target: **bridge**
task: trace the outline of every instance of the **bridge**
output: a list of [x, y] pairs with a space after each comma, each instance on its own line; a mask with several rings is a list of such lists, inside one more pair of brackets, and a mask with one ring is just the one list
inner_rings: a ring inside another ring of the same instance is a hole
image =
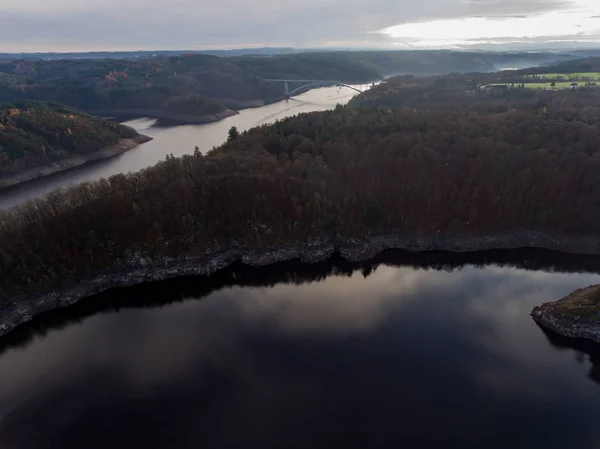
[[[268, 79], [265, 81], [274, 82], [283, 82], [284, 84], [285, 94], [286, 98], [290, 98], [306, 90], [311, 88], [331, 86], [335, 86], [346, 87], [355, 91], [362, 94], [362, 91], [355, 87], [339, 81], [315, 80], [305, 80], [283, 79]], [[301, 83], [301, 86], [290, 91], [289, 83]]]

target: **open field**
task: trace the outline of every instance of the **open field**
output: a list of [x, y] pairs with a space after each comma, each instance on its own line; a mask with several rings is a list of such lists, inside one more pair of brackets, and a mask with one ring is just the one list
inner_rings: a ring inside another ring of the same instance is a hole
[[567, 81], [600, 81], [600, 72], [580, 72], [578, 73], [563, 74], [559, 73], [539, 74], [529, 76], [529, 78], [537, 77], [541, 79], [554, 80], [561, 78]]
[[[566, 89], [570, 88], [572, 82], [569, 81], [559, 82], [555, 82], [555, 86], [551, 86], [551, 82], [542, 82], [528, 83], [524, 83], [524, 87], [532, 89], [552, 89], [557, 90], [562, 89]], [[583, 87], [584, 85], [579, 86]]]
[[[542, 82], [537, 82], [523, 83], [525, 88], [532, 89], [560, 90], [565, 89], [569, 89], [572, 83], [571, 81], [565, 81], [555, 82], [554, 86], [551, 85], [551, 81]], [[484, 89], [487, 87], [506, 85], [505, 86], [518, 88], [522, 83], [510, 83], [506, 84], [499, 84], [485, 85], [480, 87]], [[580, 83], [578, 87], [585, 87], [585, 84]]]

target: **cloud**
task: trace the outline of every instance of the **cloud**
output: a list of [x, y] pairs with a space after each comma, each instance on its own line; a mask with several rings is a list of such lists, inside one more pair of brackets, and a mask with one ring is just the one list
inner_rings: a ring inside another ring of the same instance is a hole
[[405, 23], [384, 29], [382, 33], [398, 40], [400, 44], [427, 47], [441, 47], [518, 42], [522, 43], [567, 42], [600, 41], [600, 20], [589, 15], [600, 11], [600, 6], [585, 0], [578, 0], [568, 5], [557, 4], [558, 9], [529, 15], [499, 16], [492, 15], [434, 20], [430, 21]]
[[[0, 0], [0, 51], [132, 49], [192, 49], [251, 46], [318, 46], [345, 45], [386, 47], [394, 41], [393, 36], [377, 32], [401, 24], [422, 24], [427, 30], [433, 21], [446, 20], [461, 26], [457, 19], [493, 18], [507, 20], [533, 20], [537, 17], [554, 11], [579, 10], [591, 21], [590, 16], [600, 12], [591, 0], [543, 0], [535, 1], [513, 0], [429, 0], [418, 2], [407, 0], [379, 0], [368, 2], [361, 0], [281, 0], [276, 2], [264, 0], [223, 0], [216, 2], [184, 0], [173, 0], [167, 3], [156, 0], [92, 0], [85, 2], [70, 0], [26, 0], [18, 2]], [[554, 35], [558, 27], [548, 27], [548, 35]]]

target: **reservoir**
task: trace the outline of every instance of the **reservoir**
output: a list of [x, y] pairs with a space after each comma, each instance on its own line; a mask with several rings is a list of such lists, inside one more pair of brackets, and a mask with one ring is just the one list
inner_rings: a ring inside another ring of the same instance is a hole
[[528, 315], [535, 305], [560, 298], [577, 288], [600, 282], [599, 259], [530, 250], [453, 255], [446, 253], [389, 253], [369, 263], [353, 265], [338, 258], [312, 266], [293, 262], [258, 269], [236, 265], [209, 278], [193, 277], [109, 292], [45, 316], [7, 336], [0, 344], [0, 447], [12, 449], [205, 448], [488, 448], [563, 448], [594, 449], [600, 447], [600, 353], [598, 346], [572, 342], [543, 332]]
[[[311, 90], [294, 98], [258, 108], [242, 110], [238, 115], [217, 122], [201, 125], [189, 125], [170, 127], [157, 127], [154, 120], [144, 118], [124, 123], [133, 127], [141, 133], [155, 139], [116, 157], [88, 164], [77, 168], [6, 189], [0, 189], [0, 210], [9, 208], [30, 199], [42, 196], [57, 188], [66, 187], [72, 184], [99, 179], [117, 174], [140, 170], [165, 159], [168, 154], [179, 156], [193, 153], [196, 146], [204, 153], [227, 140], [228, 130], [235, 125], [239, 131], [243, 131], [301, 113], [333, 109], [338, 104], [345, 104], [358, 93], [350, 88], [329, 87]], [[358, 89], [365, 90], [368, 85], [357, 85]]]

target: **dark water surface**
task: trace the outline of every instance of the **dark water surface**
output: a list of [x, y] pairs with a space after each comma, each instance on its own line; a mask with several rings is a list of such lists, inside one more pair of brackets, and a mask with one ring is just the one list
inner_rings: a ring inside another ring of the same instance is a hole
[[528, 316], [534, 305], [561, 297], [574, 289], [600, 282], [600, 263], [597, 259], [537, 251], [518, 251], [457, 255], [392, 253], [368, 264], [355, 265], [336, 260], [312, 266], [290, 263], [256, 270], [237, 265], [210, 278], [189, 278], [111, 292], [85, 301], [66, 311], [52, 313], [0, 341], [0, 449], [191, 448], [548, 448], [592, 449], [600, 447], [600, 356], [596, 345], [576, 343], [544, 333]]

